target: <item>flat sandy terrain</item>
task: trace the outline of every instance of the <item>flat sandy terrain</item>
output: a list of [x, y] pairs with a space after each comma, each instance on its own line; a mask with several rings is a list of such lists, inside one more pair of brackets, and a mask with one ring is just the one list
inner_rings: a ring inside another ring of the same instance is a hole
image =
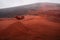
[[18, 20], [14, 18], [6, 19], [0, 20], [0, 40], [60, 40], [60, 23], [53, 22], [48, 20], [48, 19], [45, 18], [47, 17], [39, 16], [24, 16], [26, 17], [22, 20]]

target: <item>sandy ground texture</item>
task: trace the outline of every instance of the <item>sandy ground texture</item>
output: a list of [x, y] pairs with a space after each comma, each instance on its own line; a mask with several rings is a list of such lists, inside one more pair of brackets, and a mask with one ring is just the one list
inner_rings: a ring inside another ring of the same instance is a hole
[[14, 18], [6, 19], [0, 20], [0, 40], [60, 40], [60, 23], [53, 22], [48, 20], [48, 19], [45, 18], [47, 17], [37, 16], [24, 16], [26, 17], [22, 20], [18, 20]]

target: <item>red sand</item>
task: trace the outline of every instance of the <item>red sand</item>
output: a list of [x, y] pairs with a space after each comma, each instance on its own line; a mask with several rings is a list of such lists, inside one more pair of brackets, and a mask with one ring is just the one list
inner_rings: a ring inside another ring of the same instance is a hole
[[23, 20], [17, 21], [19, 20], [13, 19], [0, 21], [0, 28], [1, 26], [0, 31], [1, 29], [0, 34], [0, 40], [60, 40], [60, 23], [58, 23], [52, 22], [48, 20], [44, 17], [38, 16], [25, 16], [25, 19]]

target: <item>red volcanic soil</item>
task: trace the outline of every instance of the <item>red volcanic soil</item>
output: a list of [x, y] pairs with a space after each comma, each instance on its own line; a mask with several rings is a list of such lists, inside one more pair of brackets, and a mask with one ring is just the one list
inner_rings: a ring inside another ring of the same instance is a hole
[[[1, 21], [0, 20], [0, 25], [1, 29], [0, 34], [0, 40], [60, 40], [60, 23], [58, 23], [52, 22], [46, 19], [46, 17], [38, 16], [25, 16], [25, 18], [24, 19], [19, 21], [19, 20], [14, 19], [13, 21], [13, 19], [7, 20], [3, 21], [5, 20]], [[5, 22], [5, 23], [4, 24], [4, 22]]]

